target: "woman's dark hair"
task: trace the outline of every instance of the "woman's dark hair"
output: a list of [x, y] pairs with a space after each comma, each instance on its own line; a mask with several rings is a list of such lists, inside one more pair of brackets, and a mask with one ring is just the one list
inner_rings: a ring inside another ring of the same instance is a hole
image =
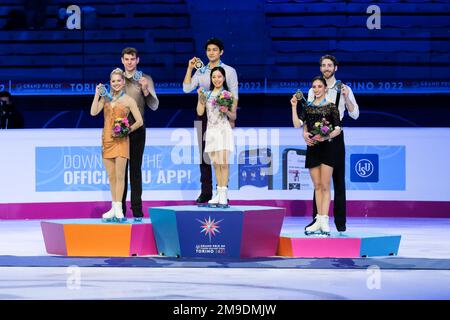
[[219, 71], [223, 76], [224, 77], [223, 88], [228, 91], [229, 91], [229, 89], [226, 80], [226, 73], [223, 67], [217, 66], [219, 67], [215, 67], [211, 70], [210, 77], [210, 90], [212, 90], [214, 89], [214, 85], [212, 81], [212, 76], [215, 71]]
[[326, 88], [327, 86], [327, 84], [325, 79], [321, 76], [317, 76], [313, 78], [311, 82], [311, 84], [315, 82], [316, 80], [320, 80], [324, 85]]

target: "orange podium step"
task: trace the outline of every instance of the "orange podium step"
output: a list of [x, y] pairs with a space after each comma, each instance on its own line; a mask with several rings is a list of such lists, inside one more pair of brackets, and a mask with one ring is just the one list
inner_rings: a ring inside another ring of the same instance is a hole
[[150, 255], [156, 255], [157, 251], [154, 237], [152, 224], [149, 219], [145, 219], [141, 222], [134, 222], [131, 220], [121, 223], [105, 223], [100, 219], [68, 219], [66, 220], [58, 220], [42, 221], [41, 226], [47, 253], [68, 256], [115, 257], [120, 257]]

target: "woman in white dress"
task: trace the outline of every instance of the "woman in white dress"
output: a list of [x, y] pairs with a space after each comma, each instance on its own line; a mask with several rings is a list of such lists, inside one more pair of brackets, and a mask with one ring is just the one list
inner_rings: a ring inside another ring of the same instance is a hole
[[[228, 90], [225, 70], [221, 67], [216, 67], [211, 70], [211, 83], [210, 90], [205, 92], [199, 87], [198, 94], [197, 115], [202, 116], [206, 110], [208, 120], [207, 127], [205, 134], [205, 151], [209, 156], [213, 165], [215, 173], [217, 185], [217, 192], [207, 204], [228, 207], [228, 202], [227, 188], [229, 177], [229, 154], [234, 151], [234, 145], [233, 132], [229, 121], [236, 121], [236, 110], [237, 108], [236, 101]], [[233, 99], [232, 107], [228, 108], [223, 106], [217, 100], [220, 96]]]

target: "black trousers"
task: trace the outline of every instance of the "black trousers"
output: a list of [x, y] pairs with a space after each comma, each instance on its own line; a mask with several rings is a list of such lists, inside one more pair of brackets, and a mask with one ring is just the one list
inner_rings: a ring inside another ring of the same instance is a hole
[[[336, 164], [333, 170], [333, 176], [332, 176], [334, 188], [334, 206], [333, 210], [334, 214], [334, 221], [338, 231], [346, 231], [346, 198], [345, 175], [345, 153], [344, 132], [342, 131], [338, 136], [334, 138], [336, 143]], [[313, 202], [313, 217], [317, 216], [317, 209], [315, 195], [314, 191]]]
[[210, 160], [208, 155], [204, 152], [205, 148], [205, 144], [204, 137], [207, 127], [207, 117], [206, 112], [201, 116], [197, 116], [196, 125], [199, 149], [199, 154], [201, 155], [200, 160], [200, 175], [201, 189], [201, 193], [209, 195], [212, 194], [212, 168]]
[[143, 217], [142, 204], [142, 163], [146, 137], [146, 128], [142, 127], [129, 134], [130, 152], [130, 158], [127, 162], [125, 173], [125, 182], [124, 191], [122, 199], [122, 205], [124, 216], [126, 212], [126, 202], [128, 182], [128, 166], [130, 173], [131, 201], [131, 207], [134, 217]]

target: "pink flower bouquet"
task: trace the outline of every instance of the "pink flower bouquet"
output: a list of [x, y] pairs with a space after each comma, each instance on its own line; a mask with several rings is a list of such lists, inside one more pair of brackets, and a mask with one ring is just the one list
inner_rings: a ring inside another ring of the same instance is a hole
[[120, 138], [124, 137], [128, 135], [130, 131], [130, 127], [129, 122], [127, 118], [116, 118], [114, 122], [113, 129], [113, 135], [112, 133], [113, 138]]
[[222, 113], [226, 113], [227, 111], [231, 111], [232, 106], [234, 101], [233, 96], [229, 91], [223, 90], [220, 94], [215, 100], [213, 104], [214, 105], [219, 108], [219, 109]]
[[329, 136], [329, 135], [334, 129], [331, 123], [324, 118], [322, 118], [322, 121], [317, 121], [314, 125], [312, 129], [309, 131], [315, 135], [315, 137], [320, 136], [325, 137]]

